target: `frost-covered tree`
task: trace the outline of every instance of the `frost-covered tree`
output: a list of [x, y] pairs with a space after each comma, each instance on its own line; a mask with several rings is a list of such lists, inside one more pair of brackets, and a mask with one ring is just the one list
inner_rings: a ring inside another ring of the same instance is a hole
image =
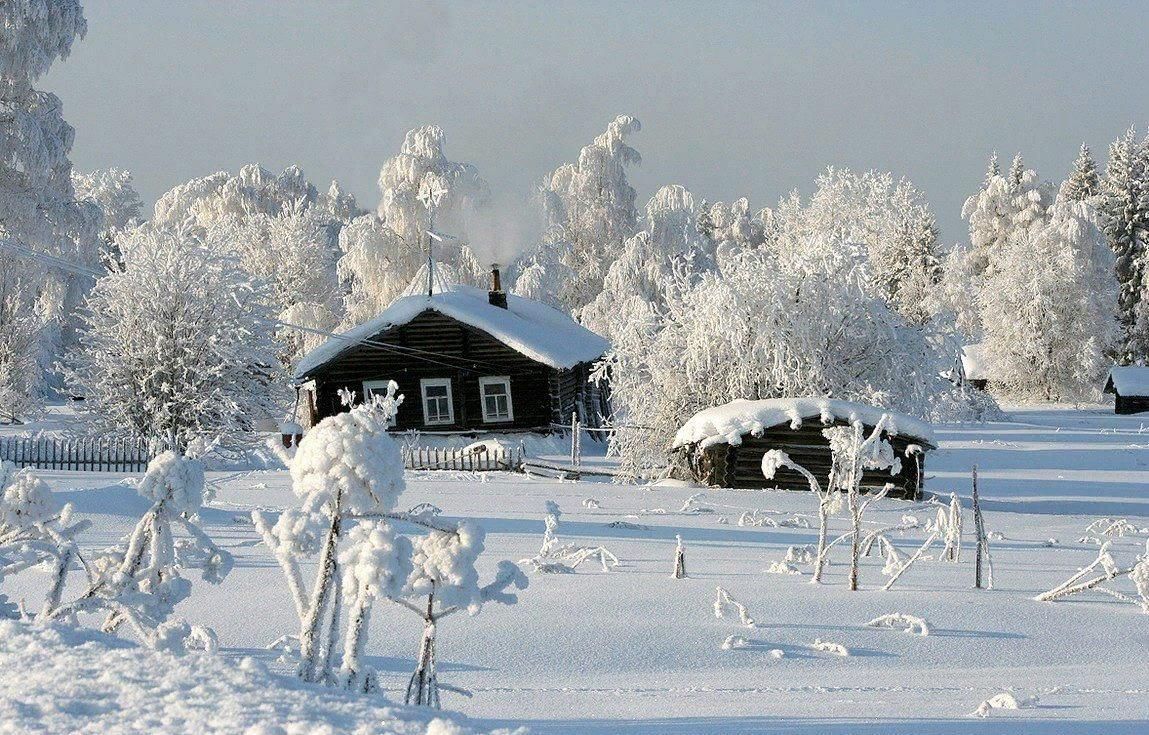
[[410, 246], [376, 214], [368, 213], [351, 221], [339, 234], [339, 247], [343, 254], [337, 263], [340, 280], [350, 288], [344, 298], [345, 312], [345, 326], [354, 326], [373, 318], [403, 292], [419, 269], [426, 261], [426, 253]]
[[[373, 317], [401, 294], [428, 259], [428, 249], [432, 248], [436, 263], [444, 265], [465, 282], [480, 283], [483, 271], [467, 244], [468, 219], [490, 203], [489, 187], [472, 164], [451, 161], [445, 154], [445, 133], [438, 126], [424, 126], [407, 132], [399, 153], [385, 162], [378, 177], [381, 199], [376, 213], [363, 215], [352, 221], [340, 235], [338, 272], [347, 289], [345, 327], [351, 327]], [[432, 241], [427, 232], [434, 219], [434, 232], [449, 235], [451, 239]]]
[[1008, 258], [1006, 254], [1016, 243], [1031, 240], [1032, 233], [1045, 227], [1049, 220], [1049, 210], [1054, 200], [1052, 186], [1039, 180], [1035, 171], [1024, 169], [1019, 153], [1005, 176], [989, 174], [980, 191], [967, 199], [963, 206], [962, 215], [969, 223], [969, 245], [953, 249], [947, 258], [946, 272], [942, 280], [941, 296], [969, 341], [981, 340], [983, 311], [979, 299], [986, 283]]
[[1028, 228], [1043, 226], [1047, 216], [1046, 212], [1053, 202], [1053, 192], [1050, 186], [1040, 181], [1035, 171], [1022, 168], [1022, 160], [1019, 153], [1006, 176], [990, 176], [978, 193], [967, 199], [963, 206], [962, 215], [969, 223], [973, 275], [978, 276], [993, 268], [1000, 252], [1012, 238], [1021, 237]]
[[277, 310], [277, 319], [300, 328], [283, 327], [278, 331], [281, 363], [289, 369], [298, 358], [325, 339], [324, 333], [329, 332], [341, 322], [342, 294], [336, 270], [336, 254], [328, 243], [329, 216], [314, 207], [307, 207], [301, 199], [283, 206], [277, 215], [254, 213], [242, 219], [224, 218], [215, 221], [206, 228], [205, 243], [222, 257], [238, 254], [242, 268], [268, 286], [270, 302]]
[[1100, 192], [1100, 178], [1089, 148], [1087, 144], [1082, 142], [1077, 158], [1074, 160], [1072, 170], [1061, 186], [1059, 196], [1064, 199], [1079, 201], [1088, 201]]
[[760, 248], [719, 258], [717, 270], [697, 275], [676, 274], [660, 311], [615, 333], [614, 347], [604, 368], [609, 366], [619, 428], [614, 440], [627, 471], [643, 477], [666, 465], [666, 447], [681, 423], [700, 409], [740, 399], [822, 395], [877, 404], [920, 415], [938, 412], [952, 389], [939, 375], [953, 364], [957, 349], [945, 334], [911, 324], [871, 292], [863, 247], [843, 239], [843, 233], [810, 233], [784, 225], [779, 247]]
[[[175, 229], [192, 227], [205, 229], [222, 219], [242, 219], [253, 214], [279, 215], [285, 208], [301, 202], [304, 207], [316, 207], [326, 212], [337, 213], [348, 207], [357, 210], [353, 201], [329, 202], [330, 193], [322, 196], [298, 166], [290, 166], [277, 176], [257, 164], [244, 165], [236, 174], [224, 171], [192, 179], [169, 190], [156, 202], [151, 222], [157, 227]], [[334, 189], [336, 197], [345, 197], [335, 183]]]
[[986, 274], [979, 300], [984, 336], [982, 343], [993, 383], [1020, 397], [1050, 400], [1077, 400], [1094, 396], [1108, 366], [1107, 355], [1117, 340], [1116, 283], [1112, 275], [1112, 258], [1096, 222], [1096, 215], [1090, 204], [1062, 197], [1050, 210], [1049, 222], [1040, 228], [1030, 228], [1008, 242], [999, 254], [998, 266]]
[[1097, 202], [1103, 229], [1115, 258], [1114, 272], [1118, 283], [1118, 311], [1124, 334], [1116, 356], [1123, 362], [1143, 360], [1149, 356], [1149, 324], [1138, 323], [1138, 308], [1143, 299], [1146, 245], [1149, 240], [1149, 142], [1137, 140], [1135, 129], [1131, 127], [1124, 135], [1110, 145], [1108, 161]]
[[51, 2], [17, 2], [0, 4], [0, 145], [0, 240], [24, 250], [19, 255], [10, 248], [0, 250], [0, 375], [0, 392], [13, 403], [2, 411], [14, 416], [24, 416], [39, 404], [45, 387], [44, 377], [69, 344], [74, 313], [89, 282], [43, 257], [54, 257], [79, 266], [92, 262], [99, 211], [90, 204], [77, 202], [71, 180], [71, 163], [68, 157], [75, 132], [63, 119], [61, 101], [53, 94], [36, 90], [32, 86], [56, 60], [68, 57], [74, 41], [86, 33], [86, 23], [78, 0]]
[[623, 244], [622, 251], [610, 266], [602, 283], [602, 291], [577, 314], [590, 329], [612, 340], [618, 335], [662, 311], [668, 289], [676, 272], [687, 274], [711, 270], [714, 266], [712, 244], [699, 234], [696, 222], [696, 209], [692, 195], [683, 186], [663, 186], [647, 203], [646, 227]]
[[99, 208], [100, 214], [99, 235], [103, 245], [103, 256], [108, 257], [119, 257], [114, 245], [116, 238], [141, 216], [142, 204], [139, 195], [132, 186], [132, 174], [125, 170], [113, 168], [85, 173], [72, 171], [72, 181], [77, 200], [94, 202]]
[[121, 240], [124, 261], [98, 282], [87, 299], [80, 349], [69, 361], [68, 377], [73, 394], [86, 397], [81, 409], [95, 425], [109, 430], [165, 440], [178, 449], [195, 440], [223, 437], [229, 442], [239, 441], [257, 419], [273, 413], [275, 402], [273, 383], [276, 370], [272, 312], [265, 304], [268, 294], [233, 258], [220, 256], [192, 235], [147, 227], [130, 231]]
[[567, 311], [574, 312], [593, 301], [600, 292], [612, 262], [622, 254], [624, 242], [634, 234], [638, 224], [635, 190], [631, 187], [626, 174], [627, 167], [642, 161], [639, 154], [626, 140], [641, 129], [640, 121], [621, 114], [611, 122], [604, 133], [582, 149], [577, 162], [560, 166], [546, 178], [540, 192], [547, 232], [544, 243], [526, 257], [520, 269], [530, 280], [520, 286], [516, 280], [516, 291], [529, 294], [541, 284], [556, 287], [548, 301]]

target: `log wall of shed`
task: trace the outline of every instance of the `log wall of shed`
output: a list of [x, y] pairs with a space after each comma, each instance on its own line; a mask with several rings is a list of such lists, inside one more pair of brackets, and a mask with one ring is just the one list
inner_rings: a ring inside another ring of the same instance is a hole
[[[695, 479], [710, 486], [740, 489], [757, 489], [774, 488], [809, 491], [809, 484], [802, 475], [788, 468], [781, 468], [770, 481], [762, 475], [761, 462], [765, 452], [774, 449], [781, 450], [817, 477], [824, 487], [828, 481], [833, 460], [828, 441], [821, 433], [825, 427], [816, 421], [808, 421], [795, 431], [786, 426], [774, 427], [763, 432], [761, 436], [745, 435], [740, 445], [719, 444], [703, 450], [688, 447], [688, 461]], [[901, 473], [893, 475], [885, 471], [865, 471], [862, 486], [866, 491], [876, 491], [889, 482], [895, 485], [889, 496], [911, 499], [920, 497], [925, 468], [923, 455], [917, 454], [907, 457], [905, 453], [908, 445], [918, 443], [907, 437], [889, 437], [890, 441], [902, 463]], [[866, 427], [867, 434], [873, 427]]]

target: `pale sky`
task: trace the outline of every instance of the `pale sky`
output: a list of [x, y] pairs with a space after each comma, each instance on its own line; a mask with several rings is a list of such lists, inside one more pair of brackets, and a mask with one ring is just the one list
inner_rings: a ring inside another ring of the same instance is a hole
[[77, 130], [72, 160], [79, 169], [127, 167], [148, 205], [169, 188], [192, 177], [256, 162], [276, 171], [296, 162], [321, 189], [335, 177], [368, 208], [378, 203], [377, 172], [411, 127], [432, 122], [446, 129], [448, 157], [475, 164], [497, 193], [525, 195], [545, 173], [576, 155], [616, 114], [633, 114], [645, 128], [632, 141], [645, 160], [631, 173], [641, 207], [659, 186], [675, 182], [712, 201], [747, 196], [756, 210], [797, 187], [808, 194], [813, 178], [827, 165], [889, 170], [924, 189], [938, 216], [946, 243], [967, 237], [959, 206], [980, 182], [988, 155], [996, 148], [1005, 164], [1018, 149], [1045, 179], [1063, 178], [1083, 139], [1103, 163], [1106, 145], [1133, 123], [1143, 130], [1149, 119], [1149, 43], [1142, 31], [1147, 6], [1137, 3], [900, 3], [476, 2], [399, 4], [375, 2], [237, 2], [85, 0], [90, 33], [39, 84], [62, 97], [65, 117]]

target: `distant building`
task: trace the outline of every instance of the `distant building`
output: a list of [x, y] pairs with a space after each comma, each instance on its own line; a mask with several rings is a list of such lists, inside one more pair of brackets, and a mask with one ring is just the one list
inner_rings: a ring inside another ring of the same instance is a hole
[[984, 346], [980, 343], [966, 345], [962, 348], [961, 363], [963, 380], [970, 385], [980, 390], [986, 390], [988, 386], [989, 376]]
[[1115, 414], [1133, 414], [1149, 411], [1149, 367], [1133, 366], [1116, 366], [1111, 369], [1104, 388], [1104, 393], [1115, 395]]
[[358, 403], [377, 392], [385, 392], [388, 381], [395, 380], [404, 399], [395, 419], [395, 429], [447, 433], [551, 431], [554, 424], [569, 425], [572, 413], [577, 413], [584, 427], [599, 427], [609, 411], [607, 388], [589, 381], [592, 365], [608, 350], [608, 342], [549, 305], [503, 292], [496, 267], [489, 292], [475, 287], [434, 282], [429, 295], [425, 275], [374, 319], [324, 343], [301, 359], [295, 371], [295, 385], [307, 387], [311, 424], [346, 409], [339, 392], [354, 392]]
[[672, 446], [684, 458], [694, 480], [712, 487], [752, 489], [773, 488], [809, 491], [808, 481], [793, 469], [780, 468], [773, 479], [765, 479], [760, 465], [766, 451], [780, 449], [813, 474], [824, 486], [828, 481], [833, 459], [829, 442], [821, 431], [832, 426], [850, 426], [855, 419], [862, 422], [868, 435], [883, 414], [891, 414], [891, 430], [885, 434], [902, 466], [896, 472], [868, 470], [863, 473], [862, 487], [870, 491], [877, 491], [889, 483], [895, 485], [889, 496], [910, 499], [919, 499], [923, 488], [926, 451], [936, 448], [931, 427], [920, 420], [864, 404], [815, 397], [790, 399], [740, 400], [701, 411], [690, 419], [677, 433]]

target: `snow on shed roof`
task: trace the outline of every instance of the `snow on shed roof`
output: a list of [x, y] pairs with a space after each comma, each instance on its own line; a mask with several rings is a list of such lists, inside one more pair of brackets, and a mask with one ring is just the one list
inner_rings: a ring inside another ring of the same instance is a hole
[[1149, 367], [1135, 366], [1116, 366], [1111, 369], [1103, 392], [1110, 393], [1116, 393], [1122, 396], [1149, 397]]
[[471, 286], [436, 283], [433, 295], [408, 291], [371, 320], [327, 341], [303, 357], [295, 369], [295, 381], [307, 380], [317, 370], [347, 350], [391, 328], [405, 324], [428, 310], [437, 312], [484, 332], [528, 358], [557, 369], [569, 368], [599, 358], [609, 349], [609, 342], [587, 329], [559, 310], [537, 301], [508, 294], [508, 309], [490, 305], [487, 291]]
[[759, 434], [766, 429], [788, 423], [793, 430], [799, 428], [805, 419], [818, 418], [825, 425], [837, 420], [848, 421], [860, 420], [867, 426], [874, 426], [883, 414], [889, 414], [892, 421], [890, 434], [910, 437], [932, 446], [936, 446], [931, 425], [909, 416], [870, 405], [819, 397], [754, 400], [739, 399], [723, 405], [706, 409], [696, 414], [683, 425], [675, 435], [673, 448], [697, 443], [703, 448], [719, 444], [739, 445], [746, 434]]
[[989, 378], [987, 355], [982, 343], [963, 345], [961, 359], [964, 375], [967, 380], [984, 380]]

